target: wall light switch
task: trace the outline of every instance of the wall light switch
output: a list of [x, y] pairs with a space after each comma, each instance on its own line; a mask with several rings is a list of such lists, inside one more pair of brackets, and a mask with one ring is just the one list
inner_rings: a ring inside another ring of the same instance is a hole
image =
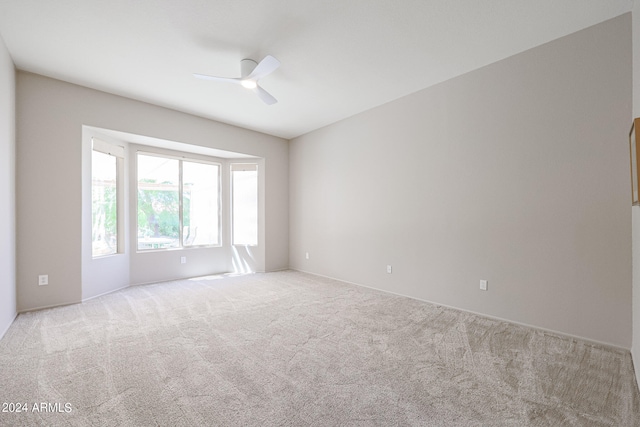
[[391, 265], [387, 265], [387, 266], [386, 270], [388, 274], [391, 274], [392, 272], [392, 267]]
[[309, 260], [308, 259], [310, 258], [309, 253], [310, 252], [306, 252], [305, 255], [305, 259]]
[[187, 260], [186, 261], [186, 256], [182, 256], [181, 259], [181, 264], [186, 264]]
[[480, 280], [480, 290], [487, 291], [488, 289], [488, 281], [486, 280]]
[[39, 275], [38, 278], [38, 285], [41, 286], [48, 285], [48, 275]]

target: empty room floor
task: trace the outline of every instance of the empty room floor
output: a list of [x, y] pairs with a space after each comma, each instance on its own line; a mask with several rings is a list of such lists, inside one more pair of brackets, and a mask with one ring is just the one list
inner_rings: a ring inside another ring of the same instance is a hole
[[0, 420], [2, 426], [38, 425], [57, 426], [273, 426], [373, 426], [409, 425], [426, 426], [639, 426], [640, 406], [630, 353], [624, 351], [303, 273], [286, 271], [238, 276], [215, 276], [132, 287], [79, 304], [20, 314], [0, 343], [0, 392], [3, 404]]

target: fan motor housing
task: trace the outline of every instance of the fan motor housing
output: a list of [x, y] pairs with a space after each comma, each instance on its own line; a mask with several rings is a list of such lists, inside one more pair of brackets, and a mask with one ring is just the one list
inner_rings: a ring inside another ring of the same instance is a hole
[[257, 62], [251, 59], [243, 59], [241, 62], [241, 78], [244, 78], [250, 75], [257, 65]]

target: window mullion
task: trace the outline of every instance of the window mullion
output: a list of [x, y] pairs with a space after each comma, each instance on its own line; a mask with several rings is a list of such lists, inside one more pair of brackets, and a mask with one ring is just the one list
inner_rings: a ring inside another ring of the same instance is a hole
[[[196, 161], [150, 153], [137, 152], [138, 206], [138, 251], [174, 248], [209, 247], [220, 246], [220, 165], [212, 162]], [[140, 173], [141, 163], [144, 167], [144, 175]], [[145, 200], [142, 208], [140, 200]]]

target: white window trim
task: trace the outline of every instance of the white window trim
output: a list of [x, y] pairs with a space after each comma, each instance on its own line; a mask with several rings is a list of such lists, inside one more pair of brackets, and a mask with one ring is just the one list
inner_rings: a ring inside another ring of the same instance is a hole
[[[231, 245], [234, 246], [256, 247], [260, 245], [260, 173], [257, 163], [231, 163], [229, 169], [230, 205], [229, 207], [230, 211], [230, 223]], [[257, 210], [258, 208], [257, 229], [256, 244], [249, 245], [247, 244], [238, 244], [234, 243], [234, 208], [233, 193], [234, 195], [233, 187], [234, 183], [233, 174], [236, 171], [257, 171]]]
[[[96, 259], [110, 257], [120, 255], [125, 253], [124, 208], [124, 169], [125, 147], [107, 142], [95, 137], [91, 137], [91, 150], [114, 156], [116, 160], [116, 218], [117, 248], [115, 253], [106, 255], [94, 255], [92, 250], [92, 259]], [[93, 176], [93, 164], [91, 170], [91, 176]], [[93, 234], [93, 223], [92, 226], [91, 224]]]
[[[168, 154], [151, 151], [136, 149], [135, 158], [135, 174], [134, 181], [136, 190], [135, 203], [135, 216], [137, 219], [138, 205], [138, 198], [137, 194], [138, 184], [138, 155], [143, 155], [178, 160], [179, 162], [179, 182], [178, 186], [179, 196], [179, 246], [172, 248], [165, 248], [139, 249], [138, 242], [138, 223], [136, 218], [135, 223], [135, 247], [136, 253], [146, 253], [196, 249], [201, 248], [218, 248], [223, 246], [222, 223], [222, 184], [221, 184], [223, 165], [219, 162], [195, 158], [187, 155]], [[183, 206], [182, 163], [183, 161], [213, 165], [218, 167], [218, 187], [217, 191], [218, 201], [218, 243], [211, 245], [192, 245], [184, 246], [183, 237]]]
[[124, 159], [125, 155], [125, 151], [124, 147], [106, 142], [98, 138], [92, 137], [92, 150], [101, 152], [105, 154], [109, 154], [121, 159]]

